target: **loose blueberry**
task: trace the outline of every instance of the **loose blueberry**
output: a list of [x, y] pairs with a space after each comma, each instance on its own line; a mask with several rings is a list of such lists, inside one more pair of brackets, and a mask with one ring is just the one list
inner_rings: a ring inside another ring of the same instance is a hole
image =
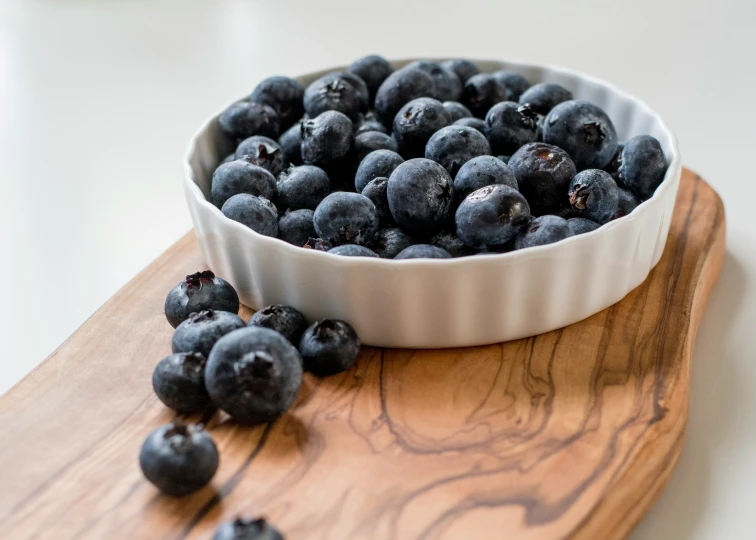
[[455, 196], [458, 203], [460, 202], [472, 192], [489, 185], [499, 184], [506, 185], [514, 189], [519, 189], [515, 176], [511, 169], [501, 160], [492, 156], [478, 156], [466, 162], [459, 170], [454, 179], [454, 184]]
[[206, 310], [197, 313], [193, 313], [175, 329], [172, 339], [172, 353], [183, 353], [196, 352], [208, 357], [213, 346], [221, 337], [234, 330], [245, 326], [244, 322], [237, 314], [229, 312], [212, 310]]
[[347, 80], [339, 73], [331, 73], [317, 79], [306, 88], [304, 95], [304, 105], [306, 114], [312, 119], [327, 111], [337, 111], [344, 114], [352, 120], [357, 120], [359, 114], [363, 108], [363, 97], [353, 83]]
[[432, 98], [417, 98], [404, 105], [399, 111], [394, 119], [393, 126], [393, 134], [402, 156], [406, 158], [423, 156], [426, 143], [435, 132], [451, 123], [449, 115], [440, 101]]
[[276, 207], [267, 199], [244, 193], [231, 196], [222, 206], [221, 211], [226, 217], [238, 222], [263, 235], [267, 236], [276, 237], [278, 233], [278, 226], [277, 219], [278, 215]]
[[574, 235], [582, 234], [593, 231], [600, 227], [600, 225], [592, 220], [580, 217], [575, 217], [567, 219], [568, 224]]
[[471, 159], [478, 156], [491, 154], [491, 148], [484, 135], [473, 128], [461, 126], [448, 126], [436, 132], [428, 141], [425, 151], [425, 158], [435, 161], [445, 168], [453, 178], [462, 166]]
[[620, 182], [641, 199], [644, 200], [652, 196], [656, 189], [663, 180], [667, 169], [667, 163], [664, 153], [658, 140], [651, 136], [641, 135], [632, 138], [626, 142], [622, 150], [621, 161], [618, 173]]
[[454, 121], [452, 125], [468, 127], [472, 128], [476, 130], [485, 135], [485, 120], [478, 118], [472, 118], [466, 117]]
[[304, 115], [303, 101], [304, 89], [300, 83], [290, 78], [281, 76], [275, 76], [266, 79], [259, 83], [250, 96], [250, 102], [262, 103], [271, 106], [277, 113], [279, 118], [281, 131], [285, 131]]
[[245, 193], [269, 199], [273, 199], [276, 193], [276, 181], [274, 176], [267, 170], [259, 166], [250, 163], [243, 159], [238, 159], [219, 166], [213, 173], [211, 184], [211, 194], [213, 203], [219, 208], [231, 197], [236, 194]]
[[473, 76], [468, 79], [464, 85], [461, 102], [468, 107], [471, 112], [478, 118], [484, 118], [491, 107], [500, 102], [508, 100], [509, 91], [501, 83], [489, 73], [482, 73]]
[[491, 246], [502, 246], [514, 238], [522, 227], [527, 224], [530, 218], [530, 209], [527, 201], [518, 191], [506, 185], [489, 185], [473, 192], [463, 200], [456, 212], [455, 218], [456, 232], [461, 241], [469, 247], [478, 249]]
[[485, 134], [490, 144], [493, 153], [511, 155], [525, 144], [536, 141], [536, 136], [538, 115], [527, 105], [519, 105], [511, 100], [494, 105], [488, 112], [485, 119]]
[[280, 174], [276, 185], [277, 189], [278, 200], [282, 208], [297, 209], [315, 209], [320, 202], [330, 193], [330, 182], [327, 174], [321, 168], [311, 165], [302, 165], [297, 167], [291, 166]]
[[307, 326], [306, 320], [302, 313], [290, 306], [279, 304], [267, 306], [253, 314], [249, 321], [249, 326], [254, 326], [268, 328], [276, 331], [283, 335], [287, 340], [296, 346]]
[[388, 150], [377, 150], [367, 155], [360, 163], [355, 175], [355, 187], [358, 192], [362, 192], [367, 184], [372, 180], [379, 177], [384, 177], [388, 178], [391, 174], [404, 160], [398, 153]]
[[392, 136], [376, 131], [371, 131], [356, 135], [354, 145], [354, 155], [358, 165], [369, 154], [374, 151], [381, 150], [389, 150], [395, 152], [398, 150], [397, 142]]
[[573, 230], [565, 219], [552, 215], [544, 215], [533, 219], [527, 227], [523, 228], [516, 238], [515, 243], [515, 249], [521, 249], [554, 243], [569, 237], [574, 236]]
[[350, 325], [344, 321], [327, 319], [316, 322], [305, 331], [300, 341], [299, 349], [306, 369], [320, 376], [332, 375], [346, 370], [352, 367], [358, 358], [360, 350], [360, 342], [356, 333]]
[[315, 237], [311, 237], [302, 247], [306, 249], [311, 249], [317, 251], [329, 251], [333, 246], [328, 242], [320, 238]]
[[394, 257], [395, 260], [400, 260], [424, 258], [429, 259], [447, 259], [452, 258], [451, 254], [442, 248], [429, 244], [416, 244], [406, 248]]
[[462, 90], [462, 84], [459, 78], [453, 70], [442, 66], [435, 62], [428, 60], [421, 60], [412, 62], [406, 66], [406, 69], [418, 69], [423, 71], [430, 75], [434, 82], [435, 86], [435, 92], [434, 96], [440, 101], [455, 101], [460, 98]]
[[152, 381], [154, 391], [160, 400], [168, 407], [179, 412], [188, 413], [201, 411], [209, 405], [210, 401], [205, 387], [204, 376], [206, 357], [199, 353], [188, 352], [170, 355], [159, 362], [153, 372]]
[[463, 85], [469, 79], [473, 76], [479, 74], [479, 69], [475, 64], [466, 59], [451, 59], [453, 60], [448, 60], [441, 63], [442, 67], [449, 69], [455, 73]]
[[570, 100], [562, 103], [554, 107], [545, 119], [543, 127], [543, 138], [545, 143], [556, 145], [568, 152], [572, 158], [578, 170], [594, 168], [600, 169], [606, 166], [612, 159], [615, 154], [617, 146], [617, 135], [614, 125], [606, 113], [599, 107], [586, 101], [578, 100]]
[[375, 110], [378, 117], [385, 126], [391, 126], [395, 116], [402, 106], [414, 99], [421, 97], [435, 97], [435, 82], [424, 70], [402, 68], [389, 76], [381, 85], [376, 93], [375, 104]]
[[366, 185], [361, 194], [372, 201], [376, 208], [379, 225], [384, 227], [395, 223], [389, 209], [387, 194], [388, 178], [380, 177], [372, 180]]
[[387, 195], [392, 216], [399, 226], [413, 234], [429, 237], [445, 228], [451, 221], [453, 214], [454, 191], [451, 177], [442, 166], [428, 159], [418, 158], [406, 161], [397, 167], [389, 178]]
[[598, 169], [587, 169], [577, 174], [571, 182], [568, 193], [570, 205], [578, 216], [590, 219], [600, 224], [604, 224], [614, 218], [618, 208], [618, 188], [610, 174]]
[[558, 147], [542, 143], [530, 143], [520, 148], [509, 160], [508, 165], [514, 173], [519, 185], [519, 190], [532, 205], [532, 210], [536, 213], [541, 214], [558, 208], [566, 201], [569, 184], [576, 173], [575, 165], [570, 157], [565, 151]]
[[236, 143], [255, 134], [274, 138], [278, 137], [280, 130], [278, 115], [272, 107], [261, 103], [247, 102], [237, 102], [228, 107], [220, 116], [218, 122], [220, 131], [230, 140]]
[[298, 165], [303, 164], [301, 152], [301, 120], [293, 125], [281, 135], [278, 141], [286, 161], [294, 165]]
[[221, 524], [216, 530], [211, 540], [284, 540], [283, 536], [263, 518], [254, 519], [238, 518], [233, 521]]
[[213, 404], [227, 413], [239, 423], [252, 425], [266, 423], [276, 419], [292, 405], [298, 393], [302, 379], [302, 360], [297, 350], [282, 334], [267, 328], [248, 326], [225, 335], [215, 344], [208, 359], [205, 376], [207, 389]]
[[338, 246], [329, 250], [329, 253], [336, 255], [354, 257], [367, 257], [378, 258], [377, 254], [367, 247], [355, 244], [343, 244], [345, 245]]
[[568, 90], [560, 85], [553, 83], [539, 83], [530, 87], [521, 94], [519, 100], [519, 104], [529, 104], [533, 110], [542, 115], [546, 115], [557, 105], [563, 102], [574, 99], [572, 93]]
[[219, 462], [218, 451], [210, 435], [199, 425], [184, 425], [169, 423], [154, 430], [143, 443], [139, 456], [140, 467], [145, 477], [163, 493], [174, 496], [182, 496], [195, 492], [209, 483], [217, 470]]
[[355, 126], [355, 136], [368, 132], [378, 132], [387, 134], [390, 134], [388, 129], [380, 122], [374, 112], [368, 112], [366, 115], [362, 115]]
[[324, 199], [315, 210], [314, 219], [314, 226], [319, 236], [334, 245], [346, 244], [350, 243], [363, 245], [370, 241], [378, 228], [378, 219], [376, 207], [371, 200], [361, 194], [345, 192], [334, 192]]
[[506, 70], [502, 70], [492, 73], [493, 77], [508, 90], [509, 93], [508, 100], [517, 102], [522, 94], [532, 85], [524, 76], [516, 72]]
[[618, 204], [617, 211], [614, 217], [617, 218], [623, 217], [631, 213], [641, 202], [633, 193], [625, 189], [618, 187]]
[[244, 159], [252, 164], [257, 165], [269, 171], [276, 177], [284, 170], [287, 164], [282, 150], [276, 141], [264, 136], [252, 136], [242, 141], [237, 148], [236, 153], [237, 159]]
[[314, 216], [314, 211], [309, 209], [297, 209], [299, 210], [288, 211], [279, 219], [278, 226], [278, 238], [297, 247], [302, 247], [308, 242], [309, 238], [318, 236], [315, 231], [313, 222]]
[[408, 235], [398, 228], [395, 227], [391, 228], [386, 228], [378, 230], [369, 244], [368, 247], [374, 251], [380, 258], [393, 259], [399, 253], [406, 248], [410, 246], [412, 242]]
[[451, 124], [462, 118], [473, 118], [471, 111], [466, 107], [460, 103], [455, 101], [446, 101], [442, 104], [450, 119]]
[[237, 313], [239, 309], [239, 296], [231, 284], [215, 275], [212, 271], [207, 270], [186, 276], [185, 280], [176, 285], [168, 294], [165, 302], [164, 309], [166, 317], [171, 326], [175, 328], [193, 313], [205, 310], [216, 310]]
[[442, 248], [453, 257], [459, 257], [471, 255], [475, 253], [475, 251], [464, 244], [461, 239], [457, 236], [455, 232], [447, 231], [443, 231], [433, 237], [430, 242], [433, 245]]
[[336, 111], [327, 111], [314, 118], [302, 123], [302, 139], [301, 150], [304, 163], [325, 168], [347, 158], [354, 144], [353, 125], [348, 116]]
[[393, 72], [393, 68], [389, 62], [383, 57], [376, 55], [370, 55], [357, 60], [350, 66], [349, 71], [357, 75], [364, 80], [367, 85], [369, 92], [369, 102], [373, 104], [378, 89], [381, 85]]

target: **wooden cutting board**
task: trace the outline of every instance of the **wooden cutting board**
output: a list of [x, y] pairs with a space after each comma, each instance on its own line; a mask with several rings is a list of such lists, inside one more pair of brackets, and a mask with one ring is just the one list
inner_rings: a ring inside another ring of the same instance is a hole
[[688, 412], [691, 352], [698, 324], [724, 256], [725, 220], [721, 199], [700, 177], [685, 171], [664, 257], [645, 283], [618, 304], [578, 324], [534, 338], [485, 347], [434, 351], [364, 349], [355, 369], [323, 380], [307, 375], [294, 410], [271, 425], [245, 429], [217, 413], [204, 419], [221, 452], [221, 466], [211, 486], [181, 500], [162, 496], [142, 478], [136, 459], [141, 443], [151, 429], [176, 417], [152, 394], [151, 373], [158, 360], [170, 353], [171, 328], [161, 312], [165, 294], [181, 277], [204, 267], [195, 239], [188, 234], [114, 296], [58, 350], [0, 400], [0, 535], [4, 538], [210, 538], [217, 523], [239, 515], [267, 515], [290, 539], [495, 538], [624, 538], [653, 503], [672, 472], [682, 449]]

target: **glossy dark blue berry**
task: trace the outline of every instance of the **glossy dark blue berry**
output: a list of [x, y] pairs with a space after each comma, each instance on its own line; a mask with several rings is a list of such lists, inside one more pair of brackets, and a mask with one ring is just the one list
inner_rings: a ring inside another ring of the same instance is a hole
[[523, 228], [515, 239], [515, 249], [521, 249], [554, 243], [569, 237], [574, 236], [574, 232], [566, 220], [560, 217], [552, 215], [543, 215], [532, 220], [529, 225]]
[[276, 177], [284, 170], [287, 164], [283, 151], [277, 142], [267, 137], [256, 135], [243, 140], [238, 146], [236, 152], [237, 159], [244, 159], [252, 164], [257, 165], [269, 171]]
[[515, 175], [521, 192], [529, 202], [534, 213], [540, 214], [555, 210], [566, 203], [569, 184], [576, 173], [576, 167], [569, 155], [563, 150], [555, 146], [542, 143], [530, 143], [522, 147], [513, 154], [509, 161], [508, 165]]
[[508, 100], [517, 102], [522, 94], [532, 85], [523, 75], [514, 71], [505, 70], [501, 70], [496, 72], [492, 73], [493, 77], [509, 91]]
[[216, 530], [211, 540], [284, 540], [283, 536], [263, 518], [251, 519], [241, 517], [232, 521], [221, 524]]
[[442, 231], [433, 237], [429, 242], [433, 245], [442, 248], [453, 257], [458, 257], [471, 255], [475, 253], [475, 250], [465, 245], [455, 232], [449, 231]]
[[538, 114], [527, 105], [520, 105], [512, 101], [506, 101], [494, 105], [488, 112], [485, 119], [485, 134], [490, 144], [492, 153], [497, 154], [511, 155], [525, 144], [536, 141], [536, 137]]
[[543, 139], [545, 143], [556, 145], [568, 152], [573, 160], [578, 170], [594, 168], [601, 169], [611, 161], [617, 149], [617, 136], [615, 128], [610, 118], [601, 108], [589, 102], [580, 100], [570, 100], [555, 106], [547, 116], [543, 125]]
[[384, 227], [395, 224], [389, 208], [387, 194], [388, 178], [380, 177], [372, 180], [366, 185], [361, 194], [371, 200], [375, 206], [380, 227]]
[[360, 117], [358, 121], [355, 125], [355, 136], [356, 136], [362, 133], [371, 132], [378, 132], [388, 134], [390, 134], [388, 129], [378, 119], [374, 112], [368, 112]]
[[247, 102], [242, 101], [232, 104], [222, 113], [218, 120], [219, 129], [228, 139], [235, 143], [254, 135], [261, 135], [273, 138], [279, 137], [280, 125], [277, 113], [272, 107], [261, 103]]
[[667, 163], [664, 153], [658, 140], [651, 136], [641, 135], [632, 138], [626, 142], [623, 148], [618, 173], [619, 181], [628, 189], [641, 199], [644, 200], [652, 196], [656, 189], [663, 180], [667, 169]]
[[450, 117], [441, 102], [435, 99], [425, 97], [415, 99], [404, 105], [395, 116], [393, 124], [393, 136], [395, 137], [399, 153], [406, 159], [414, 157], [423, 157], [425, 150], [425, 145], [435, 132], [451, 123]]
[[628, 190], [618, 187], [618, 204], [617, 211], [614, 217], [617, 218], [623, 217], [629, 214], [641, 203], [640, 199]]
[[238, 159], [219, 166], [213, 173], [211, 184], [211, 191], [212, 201], [219, 209], [231, 196], [241, 193], [246, 193], [272, 200], [276, 194], [276, 181], [274, 176], [267, 170], [259, 166], [254, 165], [243, 159]]
[[236, 329], [244, 327], [246, 323], [235, 313], [213, 310], [206, 310], [197, 313], [193, 313], [175, 329], [172, 339], [172, 353], [194, 352], [199, 353], [206, 357], [210, 354], [213, 345], [224, 335]]
[[309, 209], [297, 209], [299, 210], [288, 211], [279, 219], [278, 226], [278, 238], [297, 247], [302, 247], [307, 243], [310, 238], [318, 236], [313, 225], [314, 215], [314, 211]]
[[459, 170], [454, 179], [455, 198], [460, 202], [472, 192], [489, 185], [499, 184], [506, 185], [517, 190], [518, 186], [515, 176], [511, 169], [501, 160], [493, 156], [478, 156], [466, 162]]
[[221, 209], [222, 213], [228, 218], [238, 222], [263, 235], [267, 236], [276, 237], [278, 233], [278, 215], [276, 207], [267, 199], [244, 193], [231, 196], [223, 205]]
[[281, 76], [273, 76], [260, 82], [250, 95], [250, 101], [269, 105], [278, 113], [281, 131], [285, 131], [304, 115], [303, 99], [304, 89], [300, 83], [290, 78]]
[[179, 412], [186, 413], [199, 412], [206, 408], [210, 402], [205, 386], [204, 376], [206, 357], [198, 353], [189, 352], [174, 354], [162, 359], [157, 365], [153, 372], [152, 379], [153, 388], [158, 398], [168, 407]]
[[489, 73], [482, 73], [470, 77], [466, 82], [463, 88], [462, 97], [460, 101], [478, 118], [484, 118], [491, 107], [498, 103], [508, 99], [509, 93], [505, 86], [501, 83]]
[[285, 160], [291, 164], [295, 165], [299, 165], [303, 164], [301, 152], [301, 121], [298, 121], [282, 134], [278, 140], [278, 143], [282, 150]]
[[276, 331], [283, 335], [287, 340], [296, 346], [298, 344], [302, 334], [307, 327], [307, 322], [303, 314], [293, 307], [281, 304], [273, 304], [265, 307], [254, 313], [248, 322], [249, 326], [254, 326], [268, 328]]
[[399, 226], [411, 234], [415, 234], [421, 237], [429, 237], [442, 230], [451, 223], [454, 205], [454, 192], [452, 180], [446, 170], [436, 162], [422, 158], [407, 160], [397, 167], [389, 178], [387, 195], [392, 216]]
[[451, 254], [442, 248], [429, 244], [415, 244], [406, 248], [394, 257], [395, 260], [402, 260], [423, 258], [426, 259], [448, 259], [452, 258]]
[[567, 220], [568, 224], [572, 231], [574, 235], [582, 234], [593, 231], [600, 227], [599, 224], [589, 219], [580, 217], [573, 217], [568, 219]]
[[383, 57], [376, 55], [369, 55], [357, 60], [350, 66], [349, 71], [357, 75], [364, 80], [369, 91], [369, 101], [371, 105], [374, 102], [377, 91], [380, 86], [393, 71], [391, 64]]
[[390, 135], [376, 131], [370, 131], [356, 135], [354, 145], [354, 158], [358, 164], [369, 154], [374, 151], [381, 150], [389, 150], [395, 152], [399, 149], [396, 140]]
[[316, 117], [302, 123], [302, 139], [301, 150], [304, 163], [319, 166], [323, 168], [333, 165], [346, 158], [352, 149], [354, 142], [353, 125], [350, 119], [341, 112], [333, 111], [327, 111]]
[[314, 118], [327, 111], [337, 111], [344, 114], [352, 120], [356, 121], [363, 107], [363, 97], [357, 87], [351, 82], [347, 80], [339, 73], [331, 73], [321, 77], [310, 84], [304, 92], [304, 102], [305, 112], [310, 118]]
[[176, 285], [168, 294], [165, 302], [164, 309], [166, 317], [171, 326], [175, 328], [193, 313], [205, 310], [217, 310], [237, 313], [239, 309], [239, 296], [231, 284], [215, 275], [212, 271], [206, 270], [186, 276], [185, 280]]
[[450, 119], [450, 123], [456, 122], [458, 120], [462, 118], [473, 118], [471, 111], [466, 107], [460, 103], [455, 101], [446, 101], [442, 104]]
[[470, 61], [466, 59], [451, 59], [441, 63], [442, 67], [449, 69], [455, 73], [463, 85], [471, 77], [479, 73], [478, 67]]
[[353, 257], [369, 257], [376, 258], [379, 256], [370, 249], [365, 246], [354, 244], [344, 244], [333, 248], [328, 251], [328, 252], [334, 255]]
[[461, 202], [455, 214], [456, 234], [465, 245], [477, 249], [488, 247], [502, 246], [513, 239], [518, 233], [522, 226], [527, 224], [530, 218], [530, 209], [527, 201], [518, 191], [506, 185], [489, 185], [473, 192]]
[[363, 245], [370, 241], [378, 228], [378, 219], [376, 207], [371, 200], [361, 194], [346, 192], [334, 192], [324, 199], [316, 209], [314, 216], [314, 225], [319, 237], [334, 245], [347, 244], [358, 244]]
[[519, 104], [529, 104], [533, 110], [542, 115], [547, 115], [557, 104], [573, 99], [572, 93], [568, 90], [560, 85], [553, 83], [544, 82], [533, 85], [526, 90], [519, 96]]
[[185, 425], [171, 423], [159, 427], [150, 434], [142, 445], [139, 456], [139, 463], [144, 476], [162, 492], [174, 496], [182, 496], [195, 492], [209, 483], [217, 470], [219, 462], [218, 451], [210, 435], [200, 425]]
[[600, 224], [606, 223], [614, 218], [618, 208], [618, 189], [616, 184], [609, 173], [598, 169], [587, 169], [577, 174], [570, 183], [568, 194], [570, 205], [577, 216], [590, 219]]
[[478, 156], [491, 154], [491, 148], [484, 135], [475, 129], [469, 127], [452, 125], [441, 129], [431, 137], [426, 145], [425, 158], [432, 160], [444, 167], [453, 178], [462, 166], [471, 159]]
[[344, 321], [327, 319], [316, 322], [305, 331], [300, 341], [299, 348], [306, 369], [318, 375], [325, 376], [335, 374], [346, 370], [352, 367], [358, 358], [360, 350], [360, 341], [354, 329]]
[[289, 409], [298, 394], [302, 378], [302, 360], [296, 348], [280, 333], [270, 329], [256, 326], [248, 326], [225, 335], [214, 346], [208, 359], [205, 376], [207, 389], [213, 404], [227, 413], [235, 420], [243, 424], [255, 425], [272, 421]]
[[384, 177], [388, 178], [391, 174], [404, 160], [399, 154], [394, 151], [386, 150], [376, 150], [367, 155], [360, 163], [355, 175], [355, 188], [358, 192], [362, 192], [366, 185], [372, 180], [379, 177]]
[[452, 125], [468, 127], [472, 128], [476, 130], [485, 135], [485, 122], [483, 119], [477, 118], [464, 117], [454, 121]]
[[381, 258], [392, 259], [403, 250], [412, 244], [410, 237], [399, 228], [395, 227], [391, 227], [378, 230], [369, 244], [368, 247], [376, 253]]
[[412, 62], [406, 66], [406, 69], [419, 69], [429, 74], [434, 81], [435, 89], [434, 97], [441, 101], [456, 101], [460, 98], [462, 90], [462, 84], [459, 78], [453, 70], [447, 67], [444, 67], [437, 63], [429, 60], [420, 60]]
[[276, 184], [279, 206], [284, 209], [315, 209], [320, 202], [330, 193], [330, 181], [327, 174], [321, 168], [311, 165], [300, 165], [302, 166], [290, 167], [281, 173]]
[[419, 69], [409, 69], [405, 67], [392, 73], [381, 85], [376, 93], [375, 104], [375, 110], [378, 117], [385, 126], [391, 126], [398, 111], [408, 102], [419, 97], [435, 97], [435, 83], [429, 74]]

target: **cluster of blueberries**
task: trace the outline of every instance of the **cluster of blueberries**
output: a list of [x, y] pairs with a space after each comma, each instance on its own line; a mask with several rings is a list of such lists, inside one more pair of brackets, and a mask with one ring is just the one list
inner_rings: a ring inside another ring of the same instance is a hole
[[[309, 325], [303, 315], [293, 307], [277, 304], [258, 310], [247, 323], [238, 316], [239, 297], [232, 285], [207, 270], [189, 276], [170, 291], [165, 302], [165, 315], [174, 330], [171, 355], [160, 361], [153, 372], [152, 384], [157, 396], [166, 406], [180, 413], [192, 413], [219, 408], [239, 423], [253, 425], [271, 422], [288, 410], [298, 394], [304, 369], [323, 377], [349, 369], [356, 361], [360, 351], [360, 342], [353, 328], [342, 320], [321, 320]], [[139, 459], [144, 476], [164, 493], [180, 496], [194, 492], [209, 483], [218, 468], [219, 456], [213, 440], [202, 425], [173, 422], [158, 428], [150, 434], [142, 446]], [[263, 520], [242, 518], [219, 527], [214, 540], [249, 538], [280, 540], [282, 535]]]
[[532, 84], [513, 70], [482, 74], [469, 60], [416, 61], [396, 70], [381, 56], [370, 56], [357, 60], [347, 71], [328, 73], [306, 87], [291, 78], [277, 76], [261, 81], [247, 100], [232, 104], [219, 118], [218, 127], [230, 149], [236, 148], [212, 173], [211, 199], [224, 215], [266, 235], [303, 247], [344, 255], [400, 259], [443, 258], [507, 251], [550, 243], [593, 230], [615, 218], [622, 217], [652, 195], [665, 176], [667, 162], [659, 142], [649, 135], [637, 136], [620, 145], [613, 122], [599, 106], [573, 98], [572, 92], [555, 83]]

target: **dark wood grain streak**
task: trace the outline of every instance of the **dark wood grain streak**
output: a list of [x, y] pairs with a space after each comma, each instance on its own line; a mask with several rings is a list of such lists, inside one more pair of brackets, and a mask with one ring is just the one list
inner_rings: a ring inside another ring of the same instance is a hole
[[270, 425], [245, 429], [215, 410], [180, 418], [205, 423], [221, 450], [221, 465], [212, 485], [183, 499], [163, 497], [141, 478], [136, 457], [143, 438], [156, 426], [175, 418], [152, 394], [150, 378], [155, 362], [170, 352], [170, 329], [161, 312], [165, 292], [186, 273], [204, 267], [193, 236], [189, 234], [120, 291], [34, 372], [0, 399], [0, 422], [4, 436], [0, 451], [0, 475], [0, 529], [7, 538], [209, 538], [216, 524], [239, 514], [267, 514], [289, 538], [335, 539], [562, 538], [624, 538], [661, 492], [681, 453], [688, 412], [690, 361], [695, 332], [724, 256], [724, 210], [718, 197], [703, 180], [685, 171], [665, 255], [646, 281], [619, 303], [578, 324], [537, 337], [485, 347], [435, 351], [384, 350], [365, 346], [358, 364], [349, 372], [321, 380], [306, 374], [297, 402], [289, 413]]

